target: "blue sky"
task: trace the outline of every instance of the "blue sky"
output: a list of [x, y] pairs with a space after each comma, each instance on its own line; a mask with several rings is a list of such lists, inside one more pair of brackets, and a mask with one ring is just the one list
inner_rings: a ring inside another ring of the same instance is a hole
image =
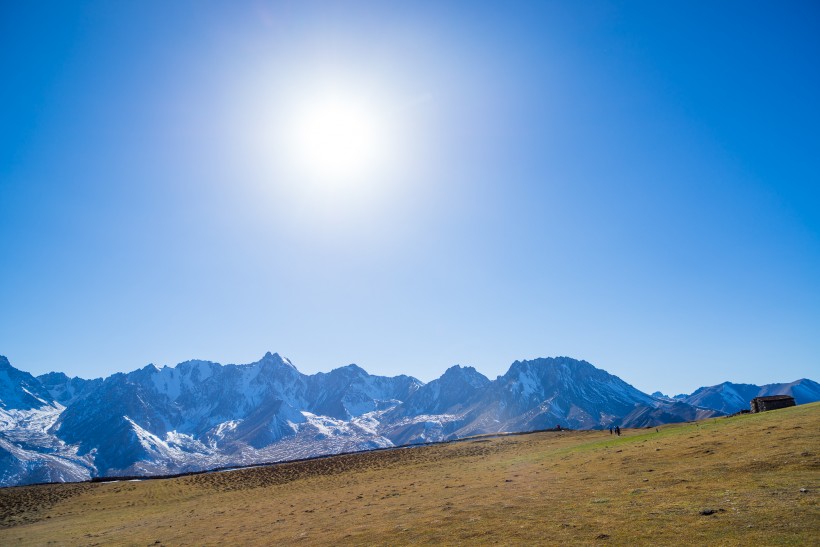
[[[85, 378], [197, 358], [244, 364], [276, 350], [309, 374], [354, 362], [375, 374], [409, 373], [429, 382], [453, 364], [472, 365], [492, 379], [517, 359], [564, 355], [588, 360], [646, 391], [684, 392], [726, 380], [763, 383], [818, 376], [820, 358], [820, 40], [817, 2], [412, 2], [108, 2], [0, 3], [0, 353], [34, 375], [56, 369]], [[314, 183], [286, 169], [290, 102], [340, 85], [386, 112], [384, 168], [343, 184]]]

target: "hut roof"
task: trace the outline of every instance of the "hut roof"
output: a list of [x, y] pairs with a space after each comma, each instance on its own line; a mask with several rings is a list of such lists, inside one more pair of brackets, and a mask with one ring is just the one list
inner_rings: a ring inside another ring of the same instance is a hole
[[763, 401], [770, 401], [783, 400], [794, 399], [794, 397], [787, 395], [776, 395], [772, 396], [768, 396], [756, 397], [752, 400]]

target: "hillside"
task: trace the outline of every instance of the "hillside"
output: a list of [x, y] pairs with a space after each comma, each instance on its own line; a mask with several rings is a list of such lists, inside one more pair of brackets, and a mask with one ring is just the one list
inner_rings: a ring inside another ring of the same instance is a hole
[[0, 486], [79, 481], [102, 476], [173, 474], [463, 438], [480, 434], [528, 431], [551, 428], [557, 424], [576, 429], [643, 426], [695, 420], [721, 415], [720, 411], [645, 394], [624, 381], [587, 362], [565, 357], [513, 362], [506, 374], [492, 381], [470, 367], [454, 366], [428, 385], [408, 375], [389, 377], [373, 375], [353, 364], [324, 373], [304, 375], [286, 358], [269, 352], [257, 362], [243, 365], [224, 365], [207, 361], [186, 361], [172, 368], [150, 365], [128, 373], [116, 373], [104, 379], [85, 380], [54, 372], [36, 378], [13, 367], [7, 359], [0, 355]]
[[820, 537], [820, 404], [816, 403], [772, 412], [626, 431], [620, 439], [604, 431], [546, 432], [509, 436], [479, 437], [453, 443], [355, 454], [224, 472], [133, 482], [57, 484], [0, 489], [0, 545], [76, 544], [312, 544], [480, 543], [619, 544], [817, 544]]

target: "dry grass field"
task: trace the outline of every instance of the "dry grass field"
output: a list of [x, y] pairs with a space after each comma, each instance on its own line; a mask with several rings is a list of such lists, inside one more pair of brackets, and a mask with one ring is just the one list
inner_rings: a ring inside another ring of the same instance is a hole
[[620, 439], [606, 431], [550, 432], [470, 440], [447, 444], [325, 458], [311, 461], [159, 480], [8, 488], [0, 490], [0, 545], [89, 545], [406, 544], [543, 544], [820, 545], [820, 403], [765, 413], [639, 430], [626, 430]]

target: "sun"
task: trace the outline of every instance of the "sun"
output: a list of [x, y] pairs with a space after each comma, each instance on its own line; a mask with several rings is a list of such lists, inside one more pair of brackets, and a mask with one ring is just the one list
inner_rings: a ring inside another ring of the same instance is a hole
[[290, 157], [294, 170], [301, 176], [327, 185], [352, 183], [369, 177], [376, 173], [385, 160], [387, 135], [385, 129], [384, 117], [377, 105], [363, 97], [334, 90], [303, 98], [293, 110], [288, 130]]

